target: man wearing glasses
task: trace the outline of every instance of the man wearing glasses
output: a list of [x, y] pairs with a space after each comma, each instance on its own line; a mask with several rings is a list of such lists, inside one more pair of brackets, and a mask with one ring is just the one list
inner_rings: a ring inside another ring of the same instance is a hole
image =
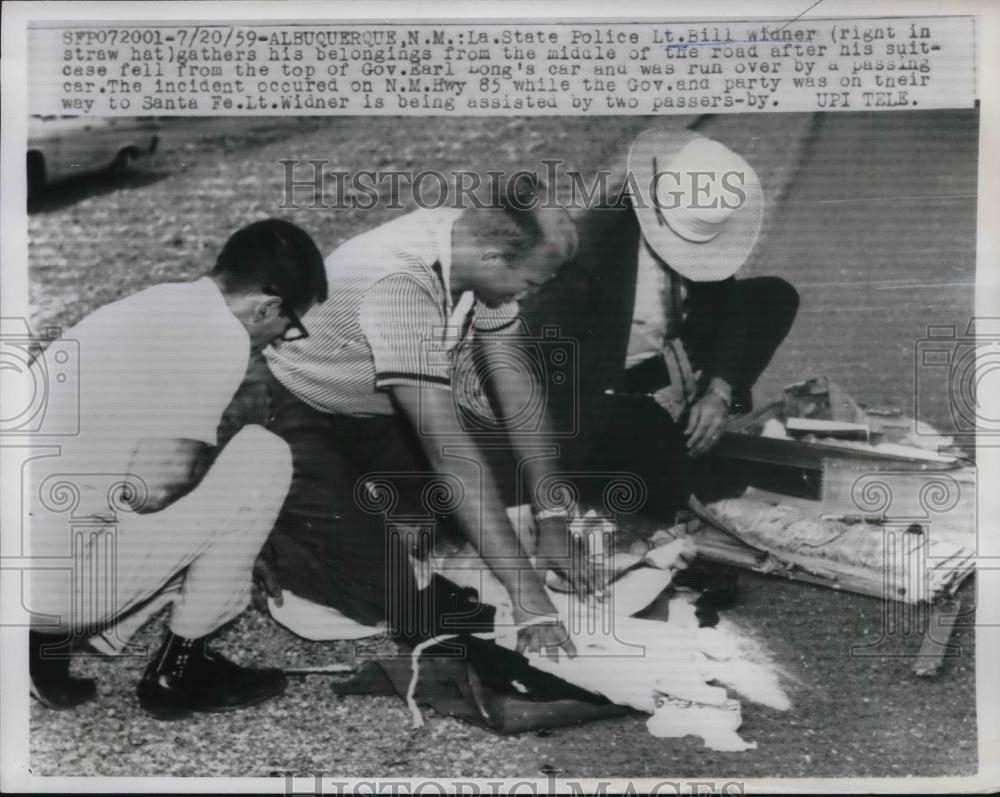
[[[257, 424], [220, 430], [220, 420], [242, 381], [251, 356], [276, 340], [306, 337], [300, 315], [327, 298], [327, 282], [322, 257], [309, 235], [290, 222], [272, 219], [252, 223], [229, 237], [209, 275], [192, 282], [158, 285], [101, 308], [64, 334], [80, 351], [79, 381], [49, 379], [45, 424], [79, 423], [78, 435], [50, 439], [59, 455], [34, 460], [32, 473], [30, 546], [37, 565], [30, 573], [30, 667], [32, 695], [51, 709], [71, 708], [95, 696], [95, 682], [70, 676], [68, 649], [85, 638], [100, 652], [119, 653], [142, 623], [166, 605], [173, 604], [166, 639], [150, 661], [137, 689], [141, 706], [160, 719], [176, 719], [197, 711], [226, 711], [249, 706], [282, 692], [286, 682], [280, 670], [242, 667], [206, 649], [206, 637], [242, 612], [249, 599], [253, 563], [284, 501], [291, 478], [291, 456], [287, 444]], [[58, 371], [66, 347], [57, 340], [34, 364], [39, 380]], [[37, 442], [46, 443], [44, 427]]]

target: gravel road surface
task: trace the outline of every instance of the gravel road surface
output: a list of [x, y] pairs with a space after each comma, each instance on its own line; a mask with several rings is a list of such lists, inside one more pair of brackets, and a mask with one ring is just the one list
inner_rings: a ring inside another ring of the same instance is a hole
[[[711, 753], [695, 739], [663, 740], [648, 736], [643, 717], [632, 716], [571, 728], [504, 739], [429, 712], [426, 728], [411, 732], [405, 705], [396, 698], [336, 697], [327, 676], [296, 677], [284, 697], [248, 711], [168, 724], [143, 715], [133, 693], [144, 659], [82, 659], [74, 669], [99, 679], [99, 700], [66, 714], [31, 708], [31, 765], [37, 775], [267, 775], [290, 770], [305, 775], [321, 769], [338, 776], [536, 777], [548, 766], [568, 777], [827, 777], [973, 774], [977, 767], [973, 590], [966, 584], [954, 655], [938, 679], [918, 680], [909, 673], [921, 635], [888, 631], [897, 608], [869, 598], [744, 574], [733, 619], [756, 631], [800, 681], [793, 711], [783, 714], [744, 703], [744, 735], [759, 748], [745, 753]], [[768, 228], [747, 272], [781, 274], [800, 288], [803, 308], [788, 340], [757, 388], [766, 399], [794, 380], [827, 372], [860, 400], [914, 410], [914, 346], [930, 323], [954, 324], [963, 332], [973, 309], [977, 114], [950, 112], [735, 116], [703, 120], [704, 130], [737, 148], [758, 168], [772, 204]], [[509, 169], [555, 156], [571, 167], [590, 172], [641, 128], [664, 119], [330, 119], [281, 120], [178, 120], [165, 125], [162, 150], [123, 181], [98, 178], [75, 183], [34, 201], [29, 218], [32, 328], [71, 324], [100, 305], [159, 281], [192, 278], [206, 271], [227, 234], [255, 218], [281, 214], [308, 228], [324, 251], [399, 211], [384, 210], [281, 209], [284, 158], [327, 159], [331, 169]], [[386, 646], [312, 643], [297, 639], [252, 609], [221, 634], [219, 648], [240, 661], [295, 666], [341, 662], [376, 653]], [[920, 417], [943, 427], [950, 423], [945, 385], [921, 397]], [[155, 647], [163, 626], [158, 621], [145, 628], [141, 638]]]

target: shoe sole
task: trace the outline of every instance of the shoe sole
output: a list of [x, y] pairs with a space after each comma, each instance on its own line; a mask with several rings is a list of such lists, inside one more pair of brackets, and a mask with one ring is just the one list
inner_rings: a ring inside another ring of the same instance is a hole
[[251, 701], [232, 706], [193, 708], [178, 708], [151, 706], [144, 704], [140, 698], [140, 706], [148, 714], [161, 721], [174, 721], [187, 718], [197, 713], [204, 713], [217, 714], [228, 713], [252, 707], [283, 694], [288, 684], [281, 688], [258, 696]]
[[68, 704], [63, 704], [55, 703], [43, 696], [40, 691], [32, 681], [30, 687], [30, 696], [36, 700], [41, 705], [51, 710], [60, 711], [69, 711], [79, 706], [96, 698], [96, 693], [88, 696], [78, 701]]

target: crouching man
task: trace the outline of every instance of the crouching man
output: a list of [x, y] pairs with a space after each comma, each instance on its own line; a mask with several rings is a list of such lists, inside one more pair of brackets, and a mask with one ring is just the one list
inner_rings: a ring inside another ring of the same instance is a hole
[[[570, 217], [562, 208], [541, 208], [527, 196], [520, 201], [468, 209], [421, 209], [394, 219], [343, 244], [326, 260], [328, 279], [337, 286], [337, 297], [304, 318], [312, 336], [266, 352], [276, 417], [270, 428], [291, 445], [295, 473], [290, 493], [263, 556], [280, 587], [307, 601], [334, 608], [366, 626], [386, 620], [399, 634], [402, 626], [392, 607], [405, 615], [419, 600], [407, 584], [407, 566], [393, 564], [395, 553], [384, 517], [364, 508], [367, 483], [382, 476], [405, 483], [396, 499], [395, 515], [420, 518], [423, 489], [437, 477], [463, 487], [464, 499], [443, 519], [474, 546], [510, 595], [522, 647], [555, 655], [574, 650], [541, 581], [548, 568], [569, 570], [570, 555], [565, 518], [539, 504], [536, 488], [556, 464], [537, 453], [551, 447], [543, 424], [522, 453], [523, 436], [511, 440], [512, 452], [524, 464], [525, 494], [534, 504], [539, 533], [533, 567], [504, 509], [519, 500], [502, 492], [499, 468], [457, 418], [458, 404], [494, 404], [499, 420], [513, 417], [539, 387], [503, 362], [504, 339], [519, 328], [517, 299], [547, 281], [576, 249], [576, 236]], [[482, 369], [455, 368], [465, 352], [482, 350]], [[574, 573], [578, 589], [585, 592], [594, 580], [585, 572]]]
[[[196, 711], [227, 711], [251, 705], [282, 692], [287, 682], [279, 670], [239, 666], [208, 650], [205, 637], [241, 613], [248, 603], [253, 563], [285, 499], [291, 478], [291, 456], [287, 444], [258, 425], [245, 425], [226, 440], [216, 438], [221, 418], [242, 380], [252, 353], [277, 340], [306, 335], [299, 316], [327, 297], [327, 283], [322, 257], [309, 235], [290, 222], [265, 219], [238, 230], [225, 244], [212, 271], [200, 280], [154, 286], [98, 310], [64, 333], [63, 340], [79, 348], [79, 394], [64, 381], [49, 380], [47, 423], [79, 421], [79, 435], [37, 441], [59, 446], [58, 454], [33, 460], [29, 543], [36, 566], [30, 573], [30, 667], [32, 695], [49, 708], [68, 709], [95, 696], [95, 682], [70, 676], [69, 643], [88, 637], [99, 651], [119, 652], [142, 621], [168, 603], [173, 603], [166, 639], [149, 663], [137, 689], [141, 706], [159, 719], [175, 719]], [[67, 346], [51, 345], [34, 365], [40, 380], [56, 371]]]
[[521, 303], [522, 316], [533, 334], [552, 324], [578, 343], [580, 383], [550, 386], [547, 397], [552, 418], [579, 417], [580, 435], [563, 443], [562, 460], [567, 467], [632, 472], [641, 477], [648, 489], [645, 511], [664, 521], [687, 505], [690, 493], [713, 486], [717, 476], [708, 454], [716, 446], [731, 416], [751, 411], [751, 389], [790, 330], [798, 309], [798, 293], [788, 282], [776, 277], [734, 277], [752, 253], [762, 222], [765, 195], [754, 169], [739, 155], [718, 142], [684, 129], [653, 128], [642, 132], [604, 174], [604, 188], [596, 201], [573, 216], [579, 236], [578, 254], [552, 280]]

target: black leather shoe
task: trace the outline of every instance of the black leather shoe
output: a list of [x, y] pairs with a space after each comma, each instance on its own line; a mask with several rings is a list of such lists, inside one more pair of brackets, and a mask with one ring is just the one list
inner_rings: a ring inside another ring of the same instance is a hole
[[69, 645], [59, 644], [60, 640], [55, 636], [29, 631], [29, 669], [31, 681], [31, 695], [46, 707], [57, 710], [67, 710], [93, 699], [96, 695], [96, 682], [92, 679], [75, 678], [69, 674]]
[[184, 718], [194, 712], [225, 712], [252, 706], [283, 692], [287, 685], [287, 678], [280, 670], [271, 668], [263, 669], [242, 667], [207, 649], [203, 639], [191, 640], [169, 633], [160, 650], [147, 667], [137, 689], [140, 705], [157, 719], [172, 720]]

